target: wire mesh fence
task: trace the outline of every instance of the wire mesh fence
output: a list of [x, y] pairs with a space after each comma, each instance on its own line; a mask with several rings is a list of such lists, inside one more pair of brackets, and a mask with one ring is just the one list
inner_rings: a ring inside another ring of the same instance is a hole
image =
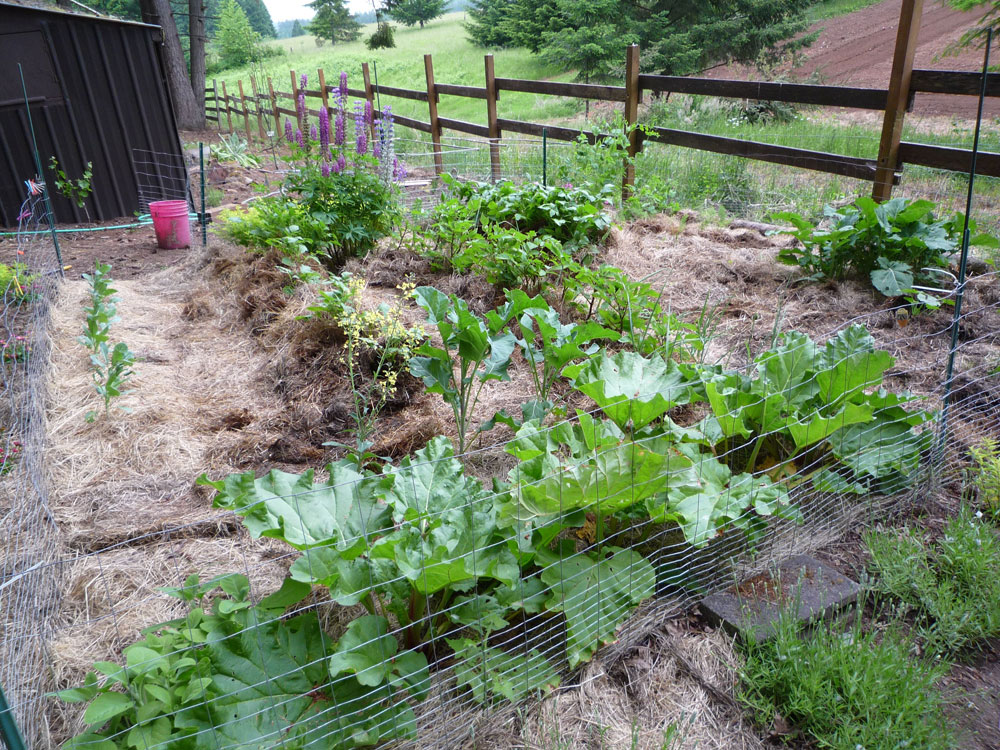
[[19, 235], [0, 245], [4, 252], [3, 307], [0, 316], [0, 514], [3, 542], [0, 548], [0, 682], [20, 724], [20, 730], [28, 747], [42, 747], [46, 722], [38, 709], [49, 686], [46, 676], [47, 650], [59, 593], [61, 566], [53, 563], [59, 556], [59, 533], [49, 511], [44, 459], [45, 429], [45, 376], [48, 358], [47, 320], [61, 271], [51, 236], [45, 230], [51, 229], [46, 211], [43, 186], [30, 182], [18, 219]]

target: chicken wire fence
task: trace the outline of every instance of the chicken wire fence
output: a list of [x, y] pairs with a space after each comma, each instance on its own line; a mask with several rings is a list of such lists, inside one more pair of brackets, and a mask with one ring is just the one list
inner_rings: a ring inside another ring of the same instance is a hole
[[44, 462], [45, 376], [48, 364], [47, 322], [49, 310], [61, 272], [45, 206], [44, 185], [29, 180], [18, 220], [17, 236], [0, 240], [0, 259], [8, 270], [3, 276], [3, 306], [0, 317], [0, 526], [3, 530], [0, 561], [0, 683], [14, 711], [28, 747], [40, 747], [45, 733], [43, 716], [39, 711], [46, 683], [43, 674], [47, 660], [45, 651], [57, 605], [61, 566], [52, 562], [60, 555], [58, 529], [49, 511]]
[[[28, 747], [53, 747], [88, 728], [104, 731], [78, 738], [75, 747], [348, 747], [380, 744], [419, 748], [484, 746], [499, 729], [517, 732], [525, 700], [575, 688], [576, 670], [603, 646], [623, 650], [639, 642], [646, 631], [717, 591], [835, 540], [850, 529], [877, 523], [939, 492], [959, 493], [968, 448], [996, 435], [1000, 392], [1000, 302], [996, 274], [987, 266], [970, 280], [956, 317], [957, 280], [941, 282], [942, 309], [916, 316], [908, 305], [885, 307], [815, 332], [812, 341], [775, 328], [774, 349], [729, 340], [725, 363], [705, 362], [704, 383], [694, 384], [676, 363], [634, 372], [605, 371], [582, 391], [599, 405], [570, 418], [456, 455], [438, 438], [410, 459], [373, 474], [348, 463], [332, 465], [322, 479], [281, 474], [232, 477], [210, 488], [215, 504], [201, 519], [89, 551], [69, 550], [48, 510], [43, 468], [47, 309], [57, 288], [55, 254], [47, 235], [21, 233], [15, 251], [33, 277], [30, 288], [7, 285], [3, 320], [6, 340], [23, 335], [23, 352], [3, 358], [5, 400], [4, 527], [0, 680]], [[572, 145], [525, 140], [503, 144], [501, 174], [520, 180], [571, 179]], [[411, 201], [434, 201], [440, 189], [428, 143], [400, 141], [410, 173], [403, 184]], [[439, 153], [446, 171], [467, 180], [491, 178], [488, 143], [456, 138]], [[224, 572], [214, 560], [210, 573], [184, 545], [206, 527], [233, 527]], [[899, 186], [907, 194], [938, 184], [941, 199], [955, 192], [954, 176], [927, 171]], [[60, 613], [61, 580], [86, 580], [87, 607]], [[123, 564], [144, 567], [144, 583], [124, 596], [115, 580]], [[94, 654], [100, 681], [118, 687], [106, 692], [87, 679], [74, 650]], [[476, 480], [466, 468], [501, 465], [495, 487]], [[26, 204], [25, 230], [44, 221], [36, 198]], [[49, 692], [82, 685], [73, 704]]]

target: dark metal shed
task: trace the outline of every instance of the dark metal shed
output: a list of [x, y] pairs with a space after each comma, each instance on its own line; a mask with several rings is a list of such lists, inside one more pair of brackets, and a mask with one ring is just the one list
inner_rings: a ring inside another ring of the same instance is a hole
[[[158, 160], [175, 169], [184, 164], [160, 54], [160, 27], [28, 7], [0, 2], [0, 226], [13, 226], [25, 194], [24, 180], [36, 174], [17, 63], [21, 63], [46, 182], [54, 184], [48, 163], [52, 154], [70, 177], [80, 177], [88, 160], [93, 163], [92, 193], [86, 205], [93, 221], [132, 216], [140, 207], [140, 187], [136, 175], [136, 150], [164, 155], [152, 160], [152, 181], [162, 180]], [[55, 216], [59, 222], [85, 221], [84, 211], [52, 190]]]

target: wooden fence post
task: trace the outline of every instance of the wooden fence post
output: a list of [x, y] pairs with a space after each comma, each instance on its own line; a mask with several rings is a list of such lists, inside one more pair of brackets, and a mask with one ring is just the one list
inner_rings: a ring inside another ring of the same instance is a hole
[[251, 76], [251, 84], [252, 90], [259, 135], [262, 141], [267, 139], [263, 123], [261, 101], [261, 97], [257, 87], [255, 78]]
[[278, 109], [277, 98], [273, 86], [272, 77], [267, 78], [272, 110], [275, 122], [275, 138], [279, 140], [282, 136], [282, 129], [280, 119], [280, 113]]
[[432, 54], [424, 54], [424, 60], [429, 112], [430, 132], [434, 153], [433, 155], [436, 175], [440, 175], [443, 171], [443, 161], [441, 141], [441, 128], [438, 118], [438, 97], [435, 86], [432, 58]]
[[624, 119], [628, 130], [629, 143], [627, 151], [628, 157], [625, 162], [622, 186], [622, 198], [623, 202], [629, 198], [633, 192], [635, 181], [635, 170], [633, 160], [640, 148], [640, 133], [636, 126], [638, 119], [638, 106], [640, 102], [641, 92], [639, 88], [639, 46], [634, 44], [627, 48], [625, 81], [626, 97], [624, 108]]
[[240, 94], [240, 99], [248, 143], [252, 142], [252, 136], [250, 126], [249, 114], [247, 107], [242, 79], [238, 79], [238, 86]]
[[299, 82], [297, 81], [295, 70], [290, 70], [291, 92], [293, 99], [293, 108], [296, 112], [296, 131], [301, 132], [304, 139], [306, 137], [305, 128], [305, 124], [303, 120], [299, 119], [298, 112], [299, 112], [298, 103]]
[[327, 84], [326, 83], [324, 70], [320, 67], [318, 70], [318, 79], [321, 93], [322, 107], [327, 110], [329, 115]]
[[913, 64], [922, 13], [923, 0], [903, 0], [901, 9], [879, 149], [872, 196], [875, 201], [885, 201], [891, 197], [895, 172], [898, 165], [898, 154], [903, 125], [910, 92]]
[[[373, 113], [375, 112], [375, 95], [373, 86], [371, 80], [369, 66], [367, 62], [362, 63], [363, 82], [366, 100], [370, 103]], [[375, 131], [375, 118], [373, 115], [371, 126], [371, 132], [370, 136], [373, 142], [376, 136]], [[348, 115], [345, 111], [345, 117]]]
[[222, 127], [219, 106], [217, 79], [212, 78], [213, 97], [217, 127], [221, 131]]
[[499, 141], [501, 137], [500, 129], [498, 124], [497, 105], [497, 93], [495, 77], [494, 58], [492, 54], [486, 54], [485, 59], [485, 78], [488, 124], [490, 146], [491, 180], [497, 182], [501, 176]]
[[223, 98], [227, 115], [228, 131], [231, 135], [233, 132], [233, 127], [232, 123], [230, 101], [228, 95], [225, 81], [222, 82]]

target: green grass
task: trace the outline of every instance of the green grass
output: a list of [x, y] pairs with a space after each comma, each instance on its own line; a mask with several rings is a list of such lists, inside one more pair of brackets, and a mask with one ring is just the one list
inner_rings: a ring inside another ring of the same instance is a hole
[[936, 685], [947, 671], [947, 665], [913, 658], [910, 654], [912, 644], [892, 629], [882, 634], [864, 630], [858, 617], [846, 634], [826, 624], [809, 634], [802, 633], [791, 616], [783, 618], [774, 637], [762, 644], [748, 643], [743, 646], [746, 662], [741, 672], [742, 684], [739, 697], [760, 726], [769, 727], [777, 716], [815, 741], [815, 747], [837, 750], [895, 750], [902, 747], [942, 750], [956, 746], [944, 712], [945, 700]]
[[884, 2], [886, 0], [824, 0], [808, 8], [805, 14], [810, 24], [820, 21], [847, 14]]
[[928, 654], [953, 655], [977, 646], [1000, 634], [1000, 543], [993, 529], [974, 515], [967, 507], [946, 524], [943, 537], [932, 542], [923, 538], [914, 531], [872, 533], [866, 537], [874, 580], [874, 589], [897, 600], [914, 619], [914, 631]]
[[[328, 85], [336, 85], [341, 71], [347, 71], [351, 88], [362, 88], [361, 64], [367, 61], [381, 84], [426, 91], [423, 54], [433, 53], [435, 78], [437, 82], [481, 87], [485, 85], [484, 49], [472, 46], [463, 27], [465, 13], [449, 13], [427, 24], [425, 28], [397, 26], [395, 36], [397, 47], [385, 50], [367, 50], [363, 40], [373, 31], [373, 24], [365, 27], [359, 41], [317, 47], [313, 36], [305, 36], [271, 42], [271, 46], [282, 51], [280, 56], [266, 58], [263, 64], [266, 75], [273, 78], [275, 89], [287, 92], [291, 86], [289, 70], [309, 75], [309, 89], [317, 86], [317, 69], [323, 68]], [[584, 107], [581, 101], [504, 91], [499, 104], [500, 117], [543, 121], [575, 114]], [[568, 81], [574, 75], [542, 62], [540, 58], [523, 49], [494, 50], [496, 76], [503, 77]], [[440, 116], [480, 123], [486, 123], [486, 104], [484, 100], [441, 95]], [[381, 105], [391, 104], [395, 113], [428, 121], [428, 106], [423, 102], [385, 97]], [[242, 79], [249, 95], [250, 69], [241, 68], [226, 71], [215, 79], [226, 82], [230, 94], [236, 90], [236, 81]], [[283, 106], [292, 107], [286, 99]]]

